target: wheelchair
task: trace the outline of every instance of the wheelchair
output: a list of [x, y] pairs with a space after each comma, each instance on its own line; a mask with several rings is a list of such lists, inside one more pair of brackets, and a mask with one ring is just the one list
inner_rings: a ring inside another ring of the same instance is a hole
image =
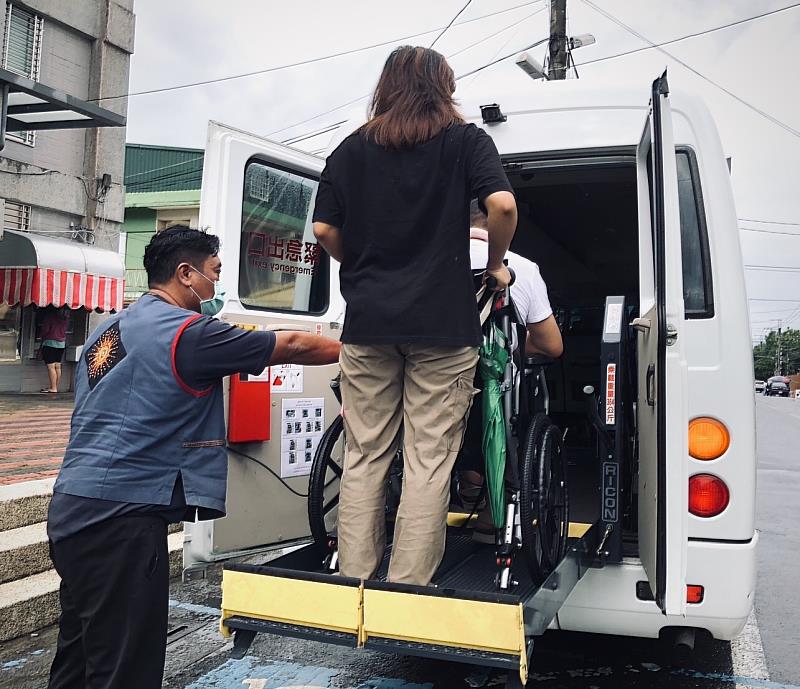
[[[495, 324], [503, 334], [509, 357], [500, 385], [506, 441], [505, 490], [505, 516], [503, 528], [495, 530], [495, 585], [500, 590], [510, 590], [516, 583], [512, 576], [512, 564], [519, 553], [523, 555], [531, 581], [536, 585], [541, 584], [565, 556], [569, 534], [569, 502], [565, 453], [561, 431], [548, 416], [549, 403], [545, 368], [555, 361], [542, 356], [526, 357], [517, 352], [512, 356], [512, 331], [516, 328], [519, 347], [524, 350], [526, 329], [516, 321], [516, 312], [507, 289], [500, 291], [478, 290], [478, 309], [485, 314], [484, 331]], [[342, 416], [338, 415], [320, 439], [311, 468], [308, 493], [308, 515], [311, 534], [325, 569], [333, 572], [337, 565], [336, 519], [345, 448], [345, 433]], [[391, 463], [386, 482], [386, 503], [387, 537], [391, 538], [393, 524], [402, 491], [403, 455], [401, 446]], [[462, 528], [468, 528], [474, 513], [457, 505], [450, 510], [460, 512]], [[458, 463], [453, 476], [451, 493], [457, 504]], [[341, 405], [338, 375], [330, 384]]]

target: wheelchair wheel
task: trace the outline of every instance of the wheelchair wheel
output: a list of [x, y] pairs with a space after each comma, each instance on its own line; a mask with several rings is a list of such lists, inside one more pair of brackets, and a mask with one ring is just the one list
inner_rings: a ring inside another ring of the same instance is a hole
[[544, 413], [538, 413], [533, 417], [526, 433], [523, 448], [522, 465], [520, 469], [520, 512], [522, 543], [522, 548], [532, 580], [538, 586], [546, 576], [543, 569], [541, 543], [538, 525], [539, 521], [539, 451], [544, 433], [552, 424], [549, 418]]
[[568, 532], [568, 500], [564, 467], [563, 448], [560, 431], [545, 414], [539, 413], [534, 416], [529, 426], [525, 439], [520, 475], [520, 512], [522, 539], [522, 547], [532, 580], [537, 585], [541, 584], [563, 557], [566, 551]]
[[339, 486], [343, 471], [345, 441], [343, 419], [338, 414], [333, 422], [324, 433], [318, 445], [313, 461], [309, 480], [308, 497], [308, 514], [310, 530], [315, 543], [322, 552], [326, 552], [328, 539], [335, 532], [339, 498]]
[[538, 519], [543, 565], [548, 573], [554, 569], [566, 554], [569, 526], [569, 509], [564, 450], [560, 429], [553, 425], [546, 430], [542, 439], [539, 454], [539, 515]]
[[[322, 436], [313, 460], [309, 479], [308, 498], [308, 516], [311, 535], [321, 554], [327, 556], [329, 539], [336, 534], [340, 486], [343, 470], [345, 447], [345, 437], [343, 419], [338, 415]], [[385, 513], [387, 522], [387, 538], [391, 540], [402, 490], [403, 470], [402, 450], [398, 450], [393, 459], [387, 476]]]

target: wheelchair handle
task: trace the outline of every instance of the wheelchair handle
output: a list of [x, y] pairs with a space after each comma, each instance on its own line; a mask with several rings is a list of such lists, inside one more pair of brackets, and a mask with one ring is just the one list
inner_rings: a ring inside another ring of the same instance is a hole
[[[486, 274], [485, 283], [488, 288], [494, 290], [497, 286], [497, 279], [493, 276]], [[511, 279], [508, 286], [510, 286], [514, 284], [516, 276], [514, 270], [507, 265], [507, 260], [504, 260], [504, 264], [508, 269], [511, 276]]]

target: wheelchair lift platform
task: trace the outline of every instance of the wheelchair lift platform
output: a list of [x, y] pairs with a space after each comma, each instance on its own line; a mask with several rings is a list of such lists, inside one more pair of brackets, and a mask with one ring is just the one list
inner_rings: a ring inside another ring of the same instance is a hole
[[312, 543], [264, 565], [226, 564], [223, 570], [221, 631], [227, 636], [234, 634], [234, 657], [243, 657], [257, 632], [309, 639], [328, 643], [406, 655], [442, 659], [518, 671], [521, 684], [526, 683], [534, 636], [542, 635], [588, 567], [597, 566], [600, 524], [571, 524], [566, 555], [540, 586], [533, 585], [523, 557], [516, 558], [511, 575], [517, 584], [508, 592], [496, 589], [495, 546], [473, 542], [471, 532], [458, 526], [448, 526], [445, 555], [430, 587], [385, 582], [389, 548], [375, 580], [363, 581], [330, 573], [322, 573], [319, 551]]

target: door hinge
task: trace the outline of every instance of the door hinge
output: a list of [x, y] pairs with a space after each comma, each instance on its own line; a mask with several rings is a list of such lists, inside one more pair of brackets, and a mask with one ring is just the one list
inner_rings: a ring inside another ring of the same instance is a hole
[[678, 336], [678, 330], [671, 324], [667, 323], [666, 330], [666, 345], [670, 346], [674, 345], [677, 340]]
[[638, 317], [633, 319], [630, 324], [633, 328], [640, 332], [646, 333], [650, 330], [651, 326], [651, 320], [648, 318]]

